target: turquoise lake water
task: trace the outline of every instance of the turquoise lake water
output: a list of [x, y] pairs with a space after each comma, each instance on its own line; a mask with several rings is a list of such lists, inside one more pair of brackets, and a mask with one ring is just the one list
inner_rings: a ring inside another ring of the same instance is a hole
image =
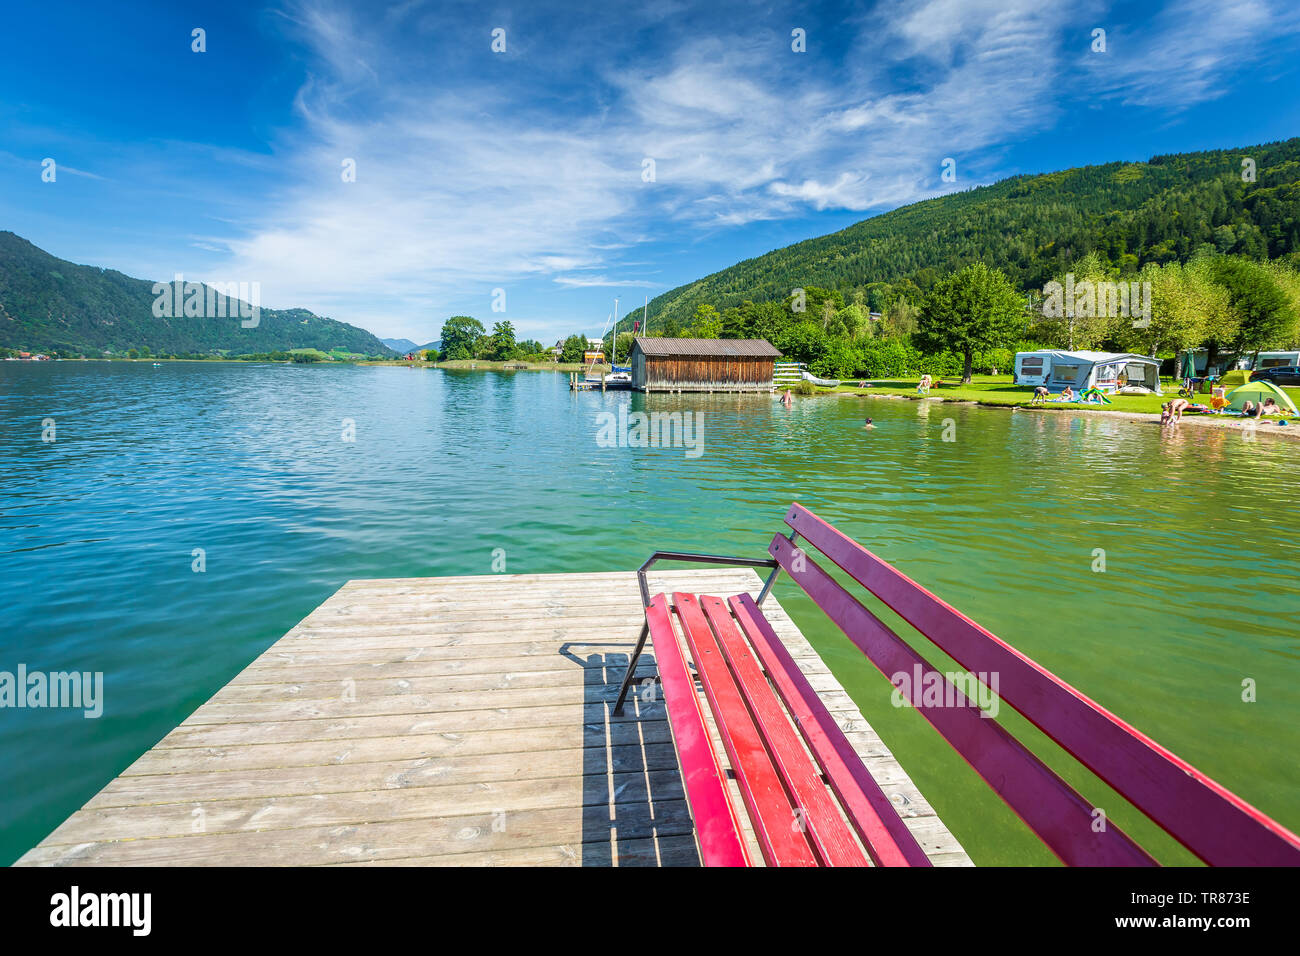
[[[68, 710], [0, 710], [0, 864], [31, 847], [341, 585], [352, 578], [490, 573], [495, 549], [504, 549], [508, 572], [577, 572], [636, 567], [655, 547], [762, 555], [791, 500], [800, 500], [1036, 660], [1294, 830], [1300, 828], [1300, 631], [1300, 534], [1296, 531], [1298, 443], [1186, 426], [1172, 435], [1150, 425], [1081, 414], [1016, 412], [935, 403], [844, 398], [801, 399], [788, 411], [770, 398], [569, 393], [564, 375], [435, 371], [403, 368], [0, 362], [0, 671], [103, 671], [104, 714], [96, 720]], [[978, 863], [1049, 862], [1019, 823], [914, 712], [890, 707], [888, 682], [787, 582], [775, 592]], [[697, 411], [704, 422], [703, 449], [600, 447], [598, 414], [628, 403], [633, 410]], [[1070, 778], [1126, 828], [1133, 815], [1093, 782]], [[1256, 682], [1256, 701], [1242, 701], [1245, 679]], [[55, 441], [41, 441], [44, 420], [54, 419]], [[194, 549], [204, 550], [205, 572], [192, 571]], [[354, 422], [355, 441], [344, 441], [345, 418]], [[1159, 843], [1171, 863], [1188, 857]]]

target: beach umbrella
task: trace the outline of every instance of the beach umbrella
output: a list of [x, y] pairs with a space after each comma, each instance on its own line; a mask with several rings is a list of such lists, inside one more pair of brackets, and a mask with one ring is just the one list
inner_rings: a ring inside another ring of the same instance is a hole
[[1183, 368], [1181, 375], [1182, 378], [1195, 378], [1195, 364], [1192, 352], [1189, 351], [1184, 353]]

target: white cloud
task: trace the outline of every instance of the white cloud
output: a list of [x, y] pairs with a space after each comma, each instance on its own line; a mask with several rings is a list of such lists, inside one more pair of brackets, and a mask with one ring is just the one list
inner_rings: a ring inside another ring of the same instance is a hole
[[1181, 0], [1170, 5], [1150, 21], [1107, 33], [1107, 53], [1086, 55], [1084, 65], [1107, 92], [1127, 104], [1180, 110], [1227, 94], [1238, 67], [1256, 59], [1260, 39], [1300, 34], [1300, 8], [1291, 0]]

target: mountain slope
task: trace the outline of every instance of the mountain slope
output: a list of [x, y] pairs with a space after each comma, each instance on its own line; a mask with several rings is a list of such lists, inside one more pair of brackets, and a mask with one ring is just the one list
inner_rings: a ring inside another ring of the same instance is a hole
[[261, 309], [256, 328], [242, 328], [240, 318], [154, 317], [153, 281], [131, 278], [119, 272], [68, 262], [49, 254], [11, 232], [0, 232], [0, 346], [33, 350], [83, 353], [148, 348], [157, 355], [220, 351], [241, 354], [298, 348], [335, 349], [370, 355], [385, 355], [391, 351], [378, 338], [362, 329], [300, 309], [282, 310]]
[[[707, 304], [722, 309], [746, 301], [784, 300], [794, 288], [816, 287], [863, 292], [867, 305], [876, 310], [899, 294], [914, 297], [941, 275], [978, 259], [1002, 269], [1023, 289], [1040, 288], [1052, 276], [1067, 271], [1074, 261], [1093, 250], [1118, 273], [1132, 274], [1143, 262], [1184, 260], [1206, 242], [1223, 251], [1263, 258], [1300, 251], [1300, 137], [1282, 142], [1227, 150], [1157, 156], [1144, 163], [1113, 163], [1039, 175], [1016, 176], [989, 186], [922, 201], [863, 221], [836, 233], [804, 241], [743, 262], [655, 297], [649, 304], [653, 328], [689, 325], [697, 306]], [[1255, 164], [1255, 182], [1243, 182], [1243, 162], [1248, 157]]]

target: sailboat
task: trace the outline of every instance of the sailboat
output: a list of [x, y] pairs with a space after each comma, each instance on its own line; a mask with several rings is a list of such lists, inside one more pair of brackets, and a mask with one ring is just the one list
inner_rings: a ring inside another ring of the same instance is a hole
[[605, 376], [603, 380], [598, 376], [593, 377], [589, 369], [584, 381], [585, 386], [589, 389], [622, 390], [632, 390], [632, 379], [630, 366], [617, 366], [617, 341], [618, 307], [619, 299], [616, 297], [613, 315], [614, 329], [611, 341], [611, 372]]

